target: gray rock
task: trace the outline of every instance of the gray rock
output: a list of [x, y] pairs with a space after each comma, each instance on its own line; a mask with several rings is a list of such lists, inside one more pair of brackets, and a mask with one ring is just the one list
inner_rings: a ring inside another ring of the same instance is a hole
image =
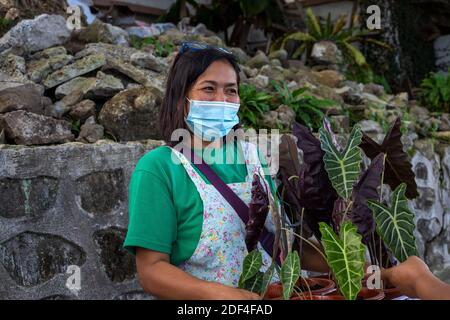
[[372, 94], [363, 92], [362, 94], [362, 98], [365, 103], [369, 103], [373, 105], [376, 105], [382, 107], [386, 107], [388, 103], [385, 101]]
[[20, 11], [16, 8], [10, 8], [5, 15], [5, 20], [16, 20], [20, 15]]
[[125, 75], [134, 80], [134, 81], [143, 85], [152, 85], [152, 80], [156, 75], [155, 73], [149, 70], [141, 69], [136, 67], [129, 63], [124, 62], [117, 59], [112, 58], [108, 58], [107, 64], [104, 69], [112, 69], [117, 71]]
[[250, 68], [246, 66], [242, 66], [242, 70], [246, 75], [248, 78], [252, 78], [257, 76], [258, 72], [258, 69], [256, 68]]
[[286, 130], [290, 130], [294, 121], [295, 121], [296, 115], [294, 111], [289, 107], [285, 105], [281, 105], [275, 110], [273, 110], [263, 116], [262, 120], [262, 124], [270, 128], [277, 128]]
[[84, 94], [81, 90], [76, 90], [78, 91], [73, 91], [68, 95], [64, 97], [61, 101], [57, 101], [52, 107], [50, 112], [48, 113], [52, 116], [56, 118], [60, 118], [66, 114], [71, 111], [72, 107], [79, 103], [83, 98]]
[[68, 81], [81, 75], [88, 73], [97, 69], [105, 65], [106, 61], [104, 55], [100, 54], [98, 55], [91, 55], [76, 61], [73, 64], [67, 65], [61, 69], [51, 74], [45, 79], [44, 84], [47, 89], [52, 88], [60, 84]]
[[284, 81], [286, 77], [285, 76], [283, 73], [283, 68], [278, 66], [265, 65], [260, 69], [259, 74], [267, 77], [271, 80], [280, 81]]
[[94, 116], [91, 116], [81, 127], [80, 133], [77, 139], [75, 140], [78, 142], [89, 143], [93, 143], [103, 138], [104, 134], [104, 130], [103, 126], [100, 125], [95, 123]]
[[341, 86], [341, 84], [345, 79], [345, 78], [342, 74], [337, 71], [333, 70], [322, 70], [324, 71], [316, 72], [312, 72], [312, 74], [316, 82], [322, 85], [327, 86], [333, 88], [337, 88]]
[[408, 104], [409, 98], [408, 93], [404, 92], [396, 95], [388, 102], [390, 106], [392, 106], [398, 108], [406, 108]]
[[73, 141], [74, 137], [70, 130], [70, 123], [63, 120], [58, 120], [48, 117], [42, 115], [38, 115], [24, 111], [12, 111], [14, 112], [7, 113], [4, 118], [4, 128], [8, 139], [13, 140], [16, 144], [29, 145], [37, 145], [59, 143]]
[[245, 51], [238, 47], [232, 47], [228, 48], [237, 59], [239, 63], [244, 64], [246, 64], [250, 58], [245, 52]]
[[71, 32], [66, 25], [66, 20], [64, 17], [57, 15], [51, 15], [43, 14], [31, 20], [22, 20], [4, 35], [0, 40], [0, 52], [10, 48], [15, 49], [22, 50], [26, 53], [31, 53], [45, 49], [54, 46], [64, 44], [70, 37]]
[[439, 131], [450, 131], [450, 114], [446, 113], [441, 115], [440, 120]]
[[349, 117], [346, 115], [333, 115], [329, 116], [333, 131], [337, 133], [348, 133], [349, 131]]
[[345, 102], [354, 105], [359, 105], [363, 103], [363, 92], [364, 86], [361, 84], [356, 83], [351, 81], [346, 81], [342, 84], [345, 86], [341, 88], [342, 94], [343, 97]]
[[378, 97], [382, 97], [385, 94], [384, 87], [380, 85], [372, 83], [368, 83], [370, 84], [365, 84], [364, 87], [363, 91], [367, 93], [370, 93]]
[[120, 46], [111, 44], [103, 43], [91, 43], [86, 45], [85, 49], [76, 53], [75, 58], [78, 59], [83, 58], [90, 55], [103, 54], [107, 58], [114, 58], [123, 61], [127, 62], [131, 62], [131, 57], [133, 54], [141, 52], [140, 50], [130, 47]]
[[148, 139], [160, 139], [161, 135], [159, 131], [159, 112], [162, 101], [162, 94], [158, 89], [150, 87], [142, 87], [144, 88], [132, 89], [120, 92], [105, 104], [99, 114], [99, 123], [103, 125], [106, 131], [111, 132], [115, 137], [121, 141], [126, 141]]
[[139, 84], [135, 83], [129, 83], [126, 88], [127, 90], [132, 89], [142, 88], [143, 86]]
[[269, 59], [279, 59], [277, 60], [283, 61], [287, 59], [288, 55], [287, 51], [283, 49], [278, 50], [274, 51], [269, 54]]
[[342, 53], [338, 48], [334, 42], [328, 41], [321, 41], [314, 44], [311, 54], [311, 58], [313, 59], [316, 64], [333, 65], [338, 65], [343, 62], [343, 58]]
[[96, 19], [93, 23], [83, 30], [80, 34], [80, 39], [87, 42], [96, 43], [98, 42], [107, 43], [125, 46], [129, 46], [129, 39], [128, 32], [124, 30], [119, 27], [106, 23]]
[[23, 57], [12, 54], [8, 54], [1, 58], [1, 69], [0, 69], [2, 73], [7, 73], [9, 76], [14, 77], [14, 76], [19, 77], [26, 73], [26, 67], [25, 60]]
[[104, 72], [99, 71], [95, 80], [95, 84], [91, 89], [87, 91], [85, 96], [89, 99], [106, 99], [112, 97], [119, 92], [125, 89], [123, 84], [122, 84], [121, 80], [111, 75], [103, 73]]
[[132, 54], [130, 58], [131, 62], [135, 65], [143, 68], [152, 70], [157, 72], [161, 72], [167, 69], [168, 67], [166, 63], [161, 59], [156, 57], [152, 54], [148, 52], [137, 52], [133, 54]]
[[287, 68], [294, 70], [299, 70], [305, 67], [303, 62], [301, 60], [293, 59], [288, 59], [286, 65]]
[[411, 107], [409, 111], [412, 117], [413, 117], [416, 119], [420, 119], [425, 120], [429, 118], [429, 110], [423, 107], [417, 106], [415, 105]]
[[56, 55], [46, 58], [39, 60], [31, 61], [27, 67], [28, 71], [28, 75], [31, 80], [37, 83], [39, 83], [51, 73], [63, 67], [69, 63], [73, 61], [73, 57], [65, 54]]
[[57, 87], [55, 91], [55, 95], [57, 99], [61, 99], [65, 96], [71, 93], [71, 92], [81, 90], [85, 94], [90, 90], [95, 87], [95, 86], [97, 79], [93, 78], [77, 77]]
[[47, 107], [51, 104], [51, 100], [47, 97], [43, 97], [36, 87], [30, 84], [5, 89], [0, 92], [0, 113], [5, 113], [20, 110], [28, 111], [37, 114], [44, 114]]
[[48, 59], [54, 56], [66, 55], [67, 51], [65, 47], [63, 46], [56, 46], [44, 50], [42, 51], [37, 52], [30, 56], [31, 59], [36, 60], [44, 59]]
[[264, 75], [259, 74], [254, 78], [248, 80], [248, 81], [256, 86], [256, 87], [261, 88], [266, 88], [269, 84], [269, 77], [268, 77]]
[[0, 144], [6, 144], [6, 140], [5, 133], [3, 129], [0, 129]]
[[278, 67], [282, 67], [282, 62], [281, 64], [280, 60], [276, 59], [271, 59], [270, 62], [270, 66]]
[[33, 83], [28, 78], [26, 74], [26, 66], [24, 58], [13, 54], [6, 54], [0, 56], [0, 90], [17, 86], [24, 85], [22, 84]]
[[362, 131], [367, 134], [382, 134], [383, 132], [383, 130], [381, 126], [378, 122], [371, 120], [363, 120], [358, 123], [360, 126]]
[[270, 64], [269, 58], [261, 51], [258, 51], [254, 57], [247, 61], [246, 65], [250, 68], [260, 68], [266, 65]]
[[166, 30], [163, 34], [158, 37], [158, 40], [163, 43], [172, 43], [176, 45], [180, 45], [182, 42], [186, 40], [186, 35], [182, 32], [177, 29], [173, 28]]
[[72, 107], [70, 112], [69, 114], [72, 118], [80, 120], [81, 123], [85, 122], [89, 117], [94, 116], [95, 116], [96, 110], [96, 103], [90, 100], [83, 100], [77, 104]]

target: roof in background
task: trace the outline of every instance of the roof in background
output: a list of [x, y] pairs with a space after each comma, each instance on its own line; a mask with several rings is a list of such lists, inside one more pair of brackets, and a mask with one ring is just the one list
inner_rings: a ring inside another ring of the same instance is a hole
[[131, 10], [135, 12], [145, 13], [159, 15], [165, 13], [176, 0], [93, 0], [94, 6], [126, 6]]

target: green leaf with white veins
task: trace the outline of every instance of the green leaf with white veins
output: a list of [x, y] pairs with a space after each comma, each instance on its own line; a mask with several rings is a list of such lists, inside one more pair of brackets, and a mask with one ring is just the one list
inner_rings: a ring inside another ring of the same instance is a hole
[[283, 297], [286, 301], [291, 297], [294, 287], [300, 275], [300, 261], [299, 256], [297, 251], [292, 251], [288, 253], [288, 254], [281, 268], [281, 281], [283, 289]]
[[255, 249], [247, 255], [244, 259], [243, 266], [243, 270], [239, 280], [239, 288], [243, 288], [246, 281], [250, 279], [256, 275], [260, 270], [263, 264], [261, 252], [259, 250]]
[[401, 262], [405, 261], [410, 256], [417, 255], [417, 251], [414, 234], [413, 234], [415, 226], [414, 221], [414, 215], [408, 208], [407, 198], [405, 196], [406, 184], [402, 183], [393, 192], [391, 197], [392, 201], [390, 209], [377, 201], [368, 200], [368, 205], [372, 210], [375, 217], [378, 232], [385, 243], [393, 253], [396, 258]]
[[341, 153], [333, 143], [333, 138], [329, 132], [321, 127], [320, 132], [320, 137], [321, 147], [325, 154], [323, 160], [330, 180], [334, 188], [342, 199], [348, 200], [351, 198], [353, 186], [357, 180], [360, 173], [360, 167], [362, 160], [361, 151], [359, 146], [362, 137], [361, 128], [357, 125], [355, 125], [351, 133], [346, 147]]
[[321, 240], [324, 246], [327, 261], [336, 279], [341, 292], [347, 300], [355, 300], [362, 286], [361, 282], [364, 276], [365, 253], [366, 248], [361, 241], [361, 235], [358, 234], [357, 229], [350, 221], [345, 221], [341, 227], [339, 238], [331, 227], [325, 223], [320, 222], [320, 229], [322, 236]]

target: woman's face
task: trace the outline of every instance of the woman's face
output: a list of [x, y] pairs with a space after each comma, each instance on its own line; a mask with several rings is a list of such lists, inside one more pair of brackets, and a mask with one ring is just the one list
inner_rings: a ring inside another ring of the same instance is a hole
[[[190, 89], [187, 96], [190, 100], [213, 101], [224, 101], [232, 103], [239, 103], [240, 101], [238, 91], [237, 76], [233, 66], [225, 60], [219, 60], [210, 64], [208, 68], [198, 77], [196, 81]], [[187, 101], [185, 110], [186, 114], [189, 110], [189, 104]]]

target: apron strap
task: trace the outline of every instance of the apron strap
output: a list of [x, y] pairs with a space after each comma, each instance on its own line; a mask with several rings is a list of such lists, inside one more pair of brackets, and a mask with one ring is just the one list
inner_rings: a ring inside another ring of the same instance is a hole
[[[195, 154], [194, 150], [191, 149], [191, 161], [204, 175], [234, 209], [245, 224], [249, 221], [249, 207], [244, 202], [225, 182], [212, 170], [210, 166]], [[276, 261], [278, 265], [281, 265], [281, 261], [279, 256], [273, 258], [273, 247], [275, 239], [274, 235], [264, 227], [260, 239], [260, 243], [267, 253]]]

